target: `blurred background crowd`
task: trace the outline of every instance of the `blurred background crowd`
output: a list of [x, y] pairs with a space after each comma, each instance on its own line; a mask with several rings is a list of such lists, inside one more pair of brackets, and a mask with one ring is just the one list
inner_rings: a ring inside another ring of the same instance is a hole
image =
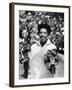
[[[25, 52], [29, 52], [30, 50], [31, 45], [37, 42], [38, 40], [39, 42], [39, 36], [37, 35], [38, 29], [38, 24], [44, 23], [48, 23], [46, 24], [50, 25], [51, 29], [51, 32], [49, 38], [54, 45], [56, 45], [57, 49], [59, 53], [64, 54], [64, 13], [52, 12], [34, 11], [30, 11], [20, 10], [19, 13], [19, 41], [20, 53], [20, 55], [23, 48], [23, 53]], [[21, 56], [22, 58], [22, 55]]]

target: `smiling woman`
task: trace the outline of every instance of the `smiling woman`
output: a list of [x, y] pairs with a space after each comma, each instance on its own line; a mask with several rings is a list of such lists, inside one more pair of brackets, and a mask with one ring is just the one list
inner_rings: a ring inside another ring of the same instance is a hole
[[[30, 55], [32, 54], [32, 57], [30, 56], [31, 58], [30, 57], [31, 61], [30, 59], [30, 65], [29, 63], [31, 73], [29, 74], [31, 74], [30, 78], [44, 78], [51, 77], [49, 70], [45, 67], [44, 58], [44, 54], [49, 50], [56, 49], [56, 46], [51, 43], [48, 37], [50, 33], [50, 29], [51, 30], [49, 25], [45, 24], [40, 24], [38, 27], [38, 31], [39, 29], [38, 33], [40, 38], [40, 41], [39, 42], [32, 45], [31, 48], [31, 54]], [[35, 50], [35, 54], [34, 52]]]
[[40, 42], [42, 47], [45, 43], [46, 43], [49, 35], [51, 31], [50, 26], [46, 24], [42, 24], [38, 25], [38, 33], [40, 37]]

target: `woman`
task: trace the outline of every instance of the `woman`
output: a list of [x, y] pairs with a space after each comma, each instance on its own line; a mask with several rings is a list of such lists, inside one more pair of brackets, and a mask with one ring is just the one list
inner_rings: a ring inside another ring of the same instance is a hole
[[48, 50], [51, 50], [56, 49], [56, 46], [51, 43], [49, 39], [49, 37], [51, 30], [49, 25], [45, 24], [42, 24], [38, 25], [38, 34], [40, 38], [40, 41], [32, 45], [31, 49], [30, 58], [30, 63], [29, 61], [30, 69], [30, 74], [29, 78], [35, 79], [39, 78], [37, 79], [42, 78], [46, 78], [51, 77], [51, 75], [49, 71], [45, 65], [44, 61], [44, 57], [45, 53], [47, 53]]

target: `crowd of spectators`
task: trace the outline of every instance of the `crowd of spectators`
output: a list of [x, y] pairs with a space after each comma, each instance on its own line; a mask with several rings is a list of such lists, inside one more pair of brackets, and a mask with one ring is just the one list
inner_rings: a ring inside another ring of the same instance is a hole
[[[20, 10], [19, 13], [19, 43], [21, 47], [21, 43], [22, 45], [23, 51], [27, 52], [23, 49], [26, 49], [28, 53], [30, 50], [31, 45], [35, 43], [39, 40], [39, 36], [37, 35], [38, 29], [38, 25], [42, 23], [48, 23], [46, 24], [50, 25], [51, 29], [51, 33], [49, 37], [49, 38], [53, 44], [55, 44], [59, 52], [59, 53], [64, 54], [64, 13], [52, 12], [38, 11], [30, 11]], [[20, 52], [22, 50], [20, 47]]]

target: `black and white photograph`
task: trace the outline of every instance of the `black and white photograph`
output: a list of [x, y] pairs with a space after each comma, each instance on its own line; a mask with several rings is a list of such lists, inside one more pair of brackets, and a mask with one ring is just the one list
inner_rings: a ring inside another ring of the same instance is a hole
[[70, 19], [69, 14], [69, 7], [63, 6], [55, 6], [57, 7], [50, 5], [44, 5], [26, 4], [20, 4], [20, 6], [18, 3], [14, 4], [13, 5], [13, 12], [14, 18], [13, 22], [14, 30], [14, 63], [14, 71], [13, 75], [14, 85], [37, 85], [50, 84], [69, 83], [69, 75], [70, 73], [69, 68], [70, 70], [69, 63], [70, 65], [69, 50], [69, 35], [70, 31], [69, 26], [70, 21], [68, 20]]
[[49, 12], [37, 11], [28, 11], [20, 10], [19, 13], [19, 62], [20, 60], [19, 75], [20, 75], [19, 77], [20, 79], [24, 79], [33, 78], [33, 79], [40, 78], [61, 77], [65, 76], [64, 75], [64, 13]]

